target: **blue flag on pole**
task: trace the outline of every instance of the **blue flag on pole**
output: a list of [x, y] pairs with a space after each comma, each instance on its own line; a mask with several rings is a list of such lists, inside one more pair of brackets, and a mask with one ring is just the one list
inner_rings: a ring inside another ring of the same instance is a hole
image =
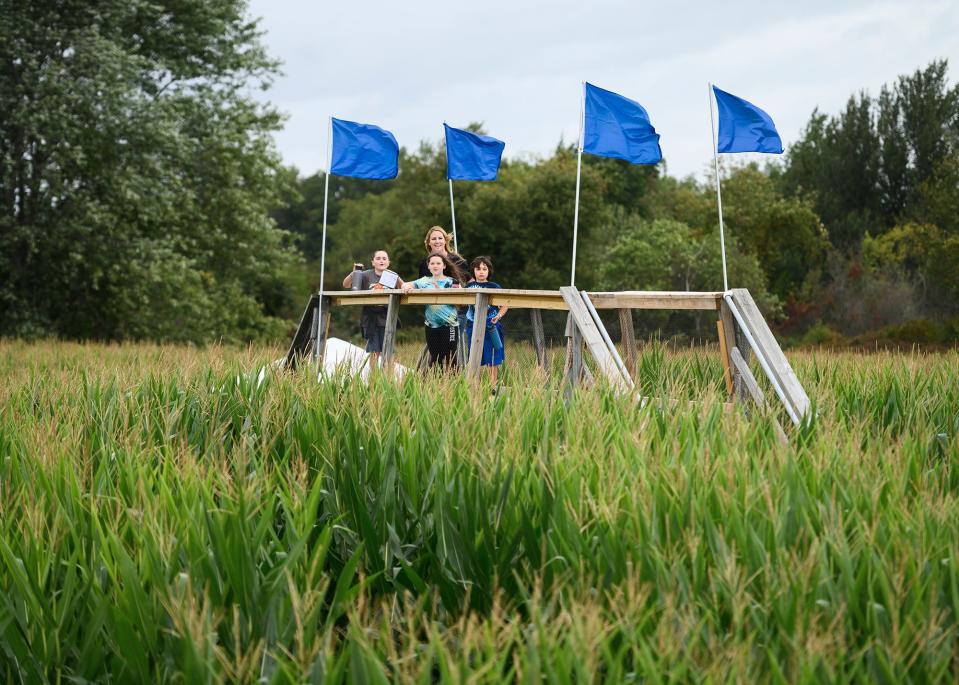
[[743, 99], [712, 86], [716, 100], [719, 120], [717, 151], [721, 153], [754, 152], [779, 154], [783, 153], [782, 141], [770, 116], [760, 108]]
[[451, 127], [444, 123], [445, 130], [449, 180], [466, 180], [489, 181], [496, 179], [505, 143], [495, 138]]
[[332, 156], [330, 173], [341, 176], [369, 179], [391, 179], [397, 177], [398, 167], [399, 146], [393, 134], [377, 126], [332, 118]]
[[655, 164], [662, 159], [659, 136], [652, 125], [647, 112], [639, 103], [618, 94], [586, 83], [585, 90], [584, 152], [600, 156], [623, 159], [633, 164]]

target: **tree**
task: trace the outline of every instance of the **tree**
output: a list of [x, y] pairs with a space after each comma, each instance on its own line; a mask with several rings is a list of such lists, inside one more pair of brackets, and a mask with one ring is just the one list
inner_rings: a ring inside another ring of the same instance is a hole
[[3, 1], [0, 23], [0, 181], [0, 329], [6, 334], [46, 334], [90, 338], [148, 337], [177, 340], [244, 339], [274, 334], [291, 303], [286, 279], [297, 261], [286, 236], [268, 216], [287, 182], [270, 136], [282, 122], [278, 113], [245, 95], [252, 82], [267, 85], [278, 68], [260, 46], [256, 23], [247, 19], [243, 0], [105, 0], [38, 0], [27, 3]]

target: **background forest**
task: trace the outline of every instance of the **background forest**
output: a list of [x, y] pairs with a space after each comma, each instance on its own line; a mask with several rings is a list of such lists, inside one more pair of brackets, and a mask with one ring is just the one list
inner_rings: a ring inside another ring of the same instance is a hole
[[[251, 88], [268, 87], [279, 66], [264, 52], [256, 26], [238, 0], [183, 4], [176, 12], [137, 1], [4, 3], [0, 33], [0, 335], [205, 342], [284, 339], [318, 281], [324, 179], [283, 166], [271, 137], [282, 125], [282, 114], [252, 98]], [[950, 83], [946, 60], [891, 79], [877, 94], [854, 93], [841, 113], [813, 112], [799, 140], [764, 166], [725, 163], [722, 186], [731, 285], [749, 288], [783, 335], [808, 344], [883, 341], [952, 344], [959, 335], [959, 87]], [[589, 289], [717, 290], [722, 285], [715, 194], [711, 182], [670, 177], [666, 165], [646, 167], [586, 155], [583, 159], [577, 285]], [[560, 141], [551, 157], [505, 160], [497, 182], [456, 184], [458, 232], [463, 255], [490, 254], [496, 266], [495, 280], [510, 288], [555, 288], [568, 282], [576, 162], [574, 146]], [[449, 227], [449, 201], [442, 141], [424, 141], [417, 150], [402, 149], [399, 178], [385, 183], [331, 177], [326, 288], [336, 287], [354, 260], [367, 263], [372, 249], [387, 248], [400, 275], [412, 275], [423, 253], [422, 236], [433, 223]]]

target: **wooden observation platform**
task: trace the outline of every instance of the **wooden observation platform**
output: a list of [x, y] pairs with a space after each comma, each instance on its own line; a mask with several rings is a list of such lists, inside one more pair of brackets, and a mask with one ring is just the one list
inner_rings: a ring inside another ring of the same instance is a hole
[[[568, 311], [566, 331], [568, 354], [566, 376], [569, 386], [575, 385], [585, 372], [582, 353], [584, 346], [593, 358], [599, 371], [611, 384], [624, 392], [635, 392], [634, 382], [598, 314], [598, 310], [619, 310], [622, 331], [622, 350], [630, 363], [637, 357], [630, 310], [703, 310], [716, 312], [720, 351], [727, 390], [731, 399], [756, 404], [763, 412], [768, 408], [767, 400], [749, 366], [749, 358], [753, 354], [792, 423], [799, 426], [810, 411], [810, 400], [747, 289], [734, 289], [724, 292], [654, 291], [589, 292], [566, 287], [557, 290], [473, 289], [417, 290], [407, 293], [397, 290], [365, 291], [328, 291], [323, 293], [323, 307], [319, 309], [319, 295], [313, 295], [306, 308], [286, 357], [287, 368], [295, 368], [303, 358], [322, 356], [328, 330], [330, 308], [339, 306], [388, 305], [387, 323], [382, 356], [385, 366], [393, 362], [399, 307], [409, 305], [446, 304], [475, 306], [477, 320], [485, 320], [486, 307], [493, 305], [530, 310], [534, 344], [539, 364], [546, 365], [545, 345], [540, 310]], [[486, 327], [474, 326], [470, 347], [472, 352], [465, 364], [467, 376], [474, 379], [478, 375]], [[318, 311], [322, 312], [323, 324], [319, 325]]]

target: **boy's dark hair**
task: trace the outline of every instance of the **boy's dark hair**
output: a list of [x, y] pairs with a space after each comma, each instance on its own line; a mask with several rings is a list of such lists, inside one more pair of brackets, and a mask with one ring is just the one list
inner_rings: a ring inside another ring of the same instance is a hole
[[470, 264], [470, 278], [475, 277], [475, 269], [479, 264], [483, 264], [487, 267], [489, 276], [493, 275], [493, 266], [490, 257], [486, 256], [479, 256], [474, 258]]

